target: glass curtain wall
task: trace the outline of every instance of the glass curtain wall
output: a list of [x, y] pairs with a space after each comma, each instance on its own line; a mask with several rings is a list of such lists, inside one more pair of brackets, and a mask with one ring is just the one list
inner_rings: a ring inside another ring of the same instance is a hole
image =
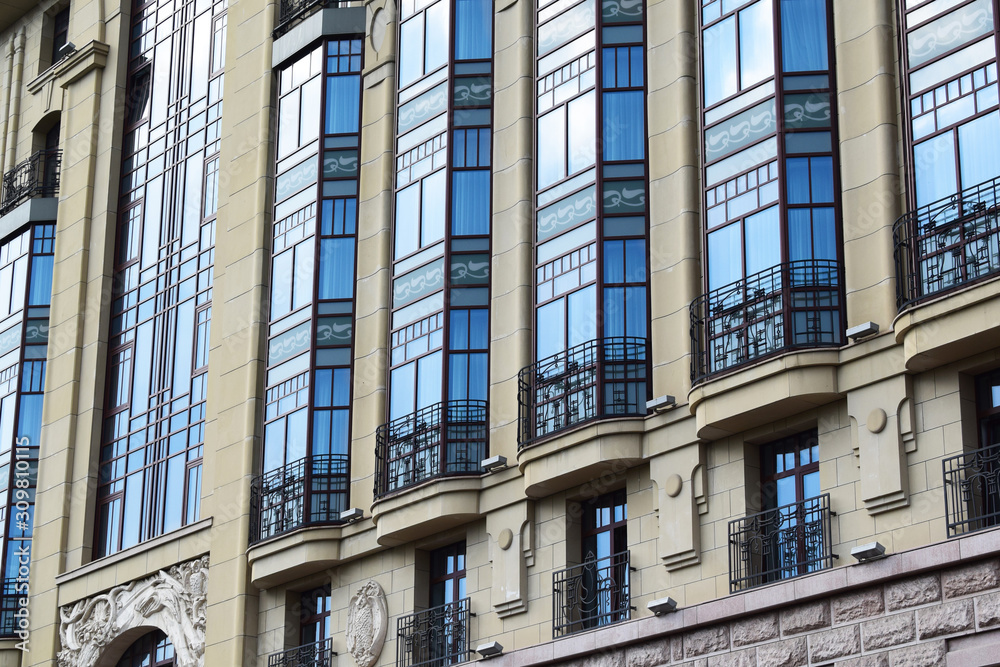
[[135, 0], [128, 63], [119, 210], [116, 239], [105, 405], [98, 487], [95, 557], [106, 556], [199, 519], [200, 507], [207, 371], [220, 159], [219, 155], [227, 1], [207, 2], [191, 0]]
[[898, 12], [903, 40], [903, 72], [905, 131], [908, 141], [907, 158], [910, 165], [910, 212], [897, 222], [896, 235], [900, 307], [926, 296], [1000, 271], [1000, 227], [996, 215], [1000, 185], [1000, 151], [996, 150], [1000, 127], [997, 75], [998, 34], [995, 19], [1000, 4], [995, 0], [899, 0]]
[[33, 523], [48, 335], [49, 309], [51, 299], [55, 224], [45, 223], [28, 227], [0, 245], [0, 533], [4, 536], [0, 545], [0, 560], [3, 564], [3, 587], [0, 596], [0, 637], [12, 637], [21, 628], [15, 615], [19, 609], [19, 600], [26, 599]]
[[[644, 3], [613, 0], [542, 0], [537, 6], [536, 96], [535, 365], [522, 388], [522, 406], [529, 410], [521, 443], [598, 416], [645, 413], [646, 341], [648, 333], [648, 249], [646, 84]], [[573, 395], [563, 395], [561, 387], [580, 387]]]
[[476, 472], [485, 453], [485, 415], [488, 386], [490, 251], [491, 216], [493, 4], [490, 0], [404, 0], [400, 6], [395, 192], [393, 225], [389, 419], [380, 436], [381, 486], [377, 495], [438, 474]]
[[259, 539], [309, 523], [336, 521], [347, 506], [354, 312], [363, 44], [359, 37], [324, 42], [278, 73], [279, 97], [265, 421], [261, 476], [258, 480]]
[[788, 347], [839, 344], [842, 338], [841, 249], [838, 164], [830, 0], [701, 0], [703, 125], [706, 286], [708, 293], [694, 304], [692, 316], [698, 326], [694, 380]]

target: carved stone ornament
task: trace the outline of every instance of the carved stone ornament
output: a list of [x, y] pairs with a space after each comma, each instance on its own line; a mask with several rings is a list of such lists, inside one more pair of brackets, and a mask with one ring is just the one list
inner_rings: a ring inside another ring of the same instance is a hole
[[359, 667], [369, 667], [376, 662], [383, 648], [388, 624], [388, 615], [385, 594], [377, 582], [369, 579], [350, 600], [347, 619], [346, 640], [348, 649]]
[[107, 646], [124, 633], [137, 628], [154, 627], [163, 631], [172, 642], [175, 650], [175, 664], [179, 667], [197, 667], [203, 664], [205, 645], [205, 630], [209, 557], [205, 555], [198, 559], [177, 565], [144, 579], [113, 588], [109, 592], [76, 602], [60, 609], [60, 637], [61, 649], [58, 654], [58, 667], [90, 667], [96, 664]]

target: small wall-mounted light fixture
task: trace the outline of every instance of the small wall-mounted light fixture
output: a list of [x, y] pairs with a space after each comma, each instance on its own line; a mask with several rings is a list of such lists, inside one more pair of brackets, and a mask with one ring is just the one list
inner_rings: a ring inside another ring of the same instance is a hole
[[852, 340], [855, 341], [875, 335], [879, 333], [879, 326], [876, 322], [868, 321], [850, 328], [846, 331], [846, 335]]
[[672, 597], [666, 597], [661, 599], [653, 600], [647, 604], [647, 608], [657, 616], [660, 616], [669, 613], [675, 612], [677, 608], [677, 603]]
[[664, 395], [646, 402], [646, 407], [648, 411], [653, 411], [657, 413], [662, 413], [676, 406], [676, 401], [674, 396], [668, 395]]
[[885, 551], [885, 547], [878, 542], [874, 542], [857, 546], [851, 549], [851, 555], [860, 563], [881, 559], [886, 557]]
[[364, 518], [364, 510], [358, 507], [354, 507], [343, 511], [340, 514], [340, 519], [344, 521], [351, 522], [357, 521]]
[[56, 54], [59, 61], [77, 50], [75, 46], [72, 42], [68, 41], [58, 49]]
[[501, 655], [503, 651], [503, 646], [498, 642], [494, 641], [486, 644], [479, 645], [475, 650], [481, 657], [485, 659], [495, 657]]
[[506, 456], [496, 455], [481, 461], [481, 467], [487, 472], [495, 472], [508, 468]]

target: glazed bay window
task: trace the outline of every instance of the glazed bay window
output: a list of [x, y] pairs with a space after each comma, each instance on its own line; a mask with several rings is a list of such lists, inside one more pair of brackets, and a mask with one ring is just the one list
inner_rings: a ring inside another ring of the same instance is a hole
[[819, 445], [816, 429], [760, 446], [762, 512], [729, 522], [730, 593], [828, 568], [838, 556], [832, 553], [831, 515], [829, 494], [820, 493], [819, 476]]
[[630, 594], [630, 580], [631, 572], [627, 536], [627, 522], [628, 516], [625, 490], [619, 490], [579, 504], [581, 512], [580, 552], [577, 564], [553, 574], [553, 636], [558, 637], [627, 620], [632, 609]]
[[227, 17], [225, 0], [198, 5], [196, 13], [157, 12], [157, 4], [137, 1], [133, 10], [126, 93], [120, 195], [116, 239], [104, 419], [101, 444], [94, 557], [106, 556], [200, 519], [200, 510], [209, 334], [211, 317], [216, 214], [218, 199], [224, 55]]
[[982, 0], [911, 2], [900, 3], [899, 14], [904, 41], [905, 132], [908, 142], [910, 211], [896, 222], [894, 232], [897, 273], [897, 305], [901, 308], [935, 295], [1000, 273], [1000, 225], [998, 221], [1000, 181], [1000, 153], [995, 149], [1000, 130], [1000, 103], [998, 99], [997, 66], [998, 33], [995, 20], [997, 5], [996, 0]]
[[279, 72], [278, 133], [272, 244], [270, 309], [264, 434], [261, 474], [252, 481], [252, 542], [304, 526], [336, 522], [347, 505], [350, 442], [358, 181], [359, 173], [362, 40], [349, 38], [322, 43]]
[[843, 338], [843, 303], [838, 158], [830, 33], [831, 3], [827, 0], [701, 0], [704, 101], [705, 294], [692, 304], [693, 381], [790, 349], [841, 345]]
[[598, 0], [570, 3], [540, 1], [537, 8], [536, 97], [535, 351], [536, 363], [520, 371], [519, 446], [526, 446], [541, 438], [594, 419], [644, 415], [648, 389], [648, 246], [645, 27], [645, 4]]
[[943, 467], [947, 532], [950, 537], [1000, 525], [1000, 371], [995, 370], [978, 376], [975, 380], [975, 397], [978, 441], [968, 445], [963, 453], [943, 459]]
[[400, 6], [395, 191], [392, 245], [392, 300], [388, 421], [377, 431], [376, 499], [433, 478], [481, 473], [480, 461], [487, 456], [487, 415], [492, 177], [492, 111], [493, 3], [479, 0], [438, 0], [432, 3], [407, 1]]

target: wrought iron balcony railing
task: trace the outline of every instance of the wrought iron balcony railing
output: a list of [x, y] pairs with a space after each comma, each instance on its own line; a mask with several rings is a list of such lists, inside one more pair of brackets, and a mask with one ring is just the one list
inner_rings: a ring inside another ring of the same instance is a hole
[[346, 509], [349, 480], [349, 464], [347, 455], [315, 455], [288, 464], [278, 469], [255, 477], [251, 484], [251, 511], [250, 544], [305, 526], [339, 522], [341, 512]]
[[711, 376], [780, 352], [800, 348], [838, 347], [844, 343], [842, 269], [835, 260], [803, 260], [781, 264], [705, 294], [690, 305], [692, 352], [691, 382], [698, 382]]
[[437, 404], [380, 426], [376, 434], [376, 469], [374, 494], [376, 499], [434, 478], [482, 473], [481, 461], [488, 456], [488, 415], [487, 402], [478, 400], [457, 400]]
[[332, 637], [318, 642], [307, 644], [270, 655], [268, 659], [268, 667], [331, 667], [332, 657], [338, 655], [332, 649]]
[[730, 593], [824, 569], [831, 566], [837, 555], [832, 553], [831, 530], [831, 517], [837, 514], [830, 509], [829, 493], [731, 521], [728, 534], [729, 552]]
[[599, 560], [589, 553], [584, 563], [553, 573], [553, 636], [558, 637], [630, 619], [631, 604], [630, 595], [630, 551], [624, 551]]
[[590, 421], [614, 417], [647, 415], [648, 342], [645, 338], [613, 337], [587, 342], [541, 360], [519, 372], [519, 415], [518, 443], [521, 448], [542, 438]]
[[942, 460], [945, 492], [945, 506], [948, 538], [1000, 525], [1000, 442], [990, 447], [969, 451]]
[[35, 153], [3, 175], [2, 194], [0, 201], [0, 215], [5, 215], [23, 202], [36, 197], [53, 197], [58, 194], [62, 150], [42, 150]]
[[908, 213], [896, 220], [893, 228], [894, 254], [897, 276], [897, 306], [900, 310], [924, 299], [954, 289], [1000, 272], [1000, 176]]
[[470, 651], [468, 643], [469, 617], [473, 615], [470, 610], [468, 597], [458, 601], [449, 603], [399, 618], [397, 622], [397, 638], [396, 667], [443, 667], [468, 660]]

